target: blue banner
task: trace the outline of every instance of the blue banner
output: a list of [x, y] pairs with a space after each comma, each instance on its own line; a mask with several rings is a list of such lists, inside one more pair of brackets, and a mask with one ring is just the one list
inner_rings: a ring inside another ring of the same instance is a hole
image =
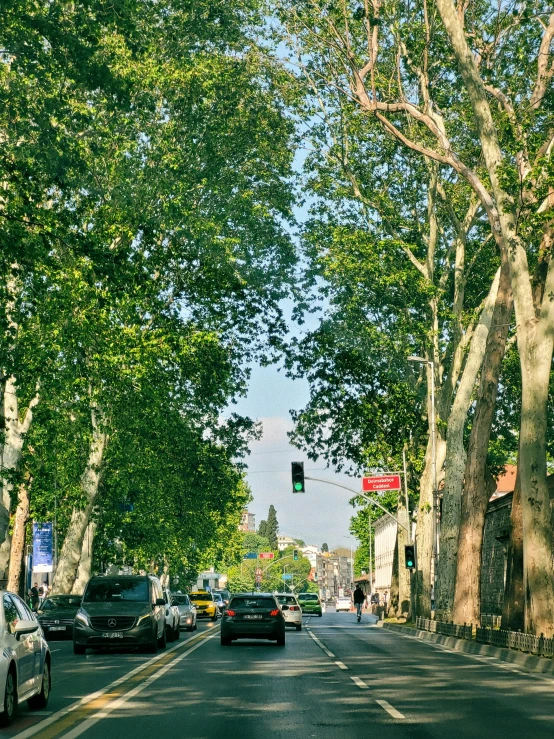
[[53, 527], [52, 523], [33, 523], [33, 572], [52, 572], [53, 568]]

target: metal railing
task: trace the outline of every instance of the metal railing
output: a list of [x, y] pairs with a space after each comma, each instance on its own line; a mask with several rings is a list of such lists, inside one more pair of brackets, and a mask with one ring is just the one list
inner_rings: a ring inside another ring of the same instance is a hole
[[[485, 625], [475, 626], [471, 624], [456, 624], [417, 617], [416, 622], [416, 627], [422, 630], [468, 640], [473, 640], [479, 643], [514, 649], [539, 656], [553, 658], [554, 654], [554, 638], [547, 638], [542, 635], [538, 636], [496, 628]], [[497, 616], [492, 617], [496, 619], [501, 619]]]

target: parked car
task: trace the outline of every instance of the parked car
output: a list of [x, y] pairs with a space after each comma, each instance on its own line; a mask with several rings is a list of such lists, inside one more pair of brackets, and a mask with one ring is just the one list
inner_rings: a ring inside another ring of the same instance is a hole
[[179, 593], [172, 593], [172, 603], [176, 606], [179, 611], [180, 617], [180, 627], [189, 631], [197, 630], [197, 613], [195, 605], [191, 602], [189, 597], [187, 594]]
[[295, 626], [297, 631], [302, 631], [302, 610], [295, 595], [277, 593], [275, 596], [281, 606], [286, 626]]
[[226, 609], [226, 606], [224, 601], [223, 598], [220, 593], [214, 592], [213, 593], [213, 597], [218, 609], [218, 615], [222, 615]]
[[218, 607], [211, 592], [205, 591], [197, 591], [190, 593], [190, 600], [195, 604], [197, 611], [197, 618], [210, 618], [211, 621], [217, 621], [218, 615]]
[[172, 602], [171, 594], [168, 588], [163, 588], [163, 594], [165, 605], [166, 631], [167, 639], [169, 641], [174, 641], [180, 638], [180, 616], [179, 609]]
[[40, 625], [35, 615], [17, 595], [6, 591], [0, 591], [0, 701], [0, 726], [8, 726], [12, 721], [18, 704], [26, 700], [30, 709], [44, 709], [48, 703], [51, 685], [51, 661], [50, 650]]
[[234, 594], [228, 608], [222, 618], [220, 637], [221, 645], [226, 646], [230, 645], [232, 641], [241, 638], [250, 638], [272, 640], [276, 641], [278, 646], [285, 646], [285, 620], [280, 606], [276, 598], [270, 593], [254, 593]]
[[319, 596], [315, 593], [299, 593], [297, 597], [298, 601], [303, 613], [307, 615], [316, 615], [321, 617], [323, 613], [322, 605]]
[[345, 611], [350, 612], [352, 604], [349, 596], [339, 596], [336, 601], [335, 608], [337, 612], [341, 611]]
[[73, 644], [75, 654], [85, 654], [87, 648], [104, 647], [141, 646], [153, 653], [166, 646], [166, 605], [161, 584], [156, 576], [115, 575], [113, 576], [97, 576], [90, 579], [84, 593], [81, 606], [75, 618]]
[[37, 612], [37, 618], [47, 639], [62, 638], [73, 638], [73, 626], [76, 614], [80, 607], [82, 599], [80, 595], [54, 595], [46, 598], [42, 603]]

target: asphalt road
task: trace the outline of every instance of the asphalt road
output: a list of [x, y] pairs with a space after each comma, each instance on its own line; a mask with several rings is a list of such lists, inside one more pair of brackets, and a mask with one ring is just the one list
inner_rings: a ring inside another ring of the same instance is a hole
[[462, 654], [375, 627], [367, 616], [357, 625], [354, 614], [328, 612], [321, 618], [306, 617], [303, 632], [288, 631], [286, 648], [263, 642], [236, 642], [230, 647], [220, 647], [218, 627], [202, 624], [197, 635], [182, 635], [179, 643], [154, 657], [135, 653], [97, 653], [75, 658], [70, 643], [52, 642], [54, 683], [48, 711], [38, 716], [23, 708], [7, 736], [72, 739], [80, 735], [90, 739], [150, 738], [221, 739], [266, 739], [308, 737], [327, 739], [353, 739], [371, 736], [387, 739], [450, 739], [482, 737], [493, 739], [554, 738], [554, 679], [530, 673], [499, 660]]

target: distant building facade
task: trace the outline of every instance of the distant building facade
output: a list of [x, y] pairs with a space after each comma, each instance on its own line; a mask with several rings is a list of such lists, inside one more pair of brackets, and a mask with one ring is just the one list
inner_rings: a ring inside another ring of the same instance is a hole
[[316, 554], [316, 566], [314, 580], [318, 585], [320, 596], [325, 599], [335, 598], [339, 595], [339, 591], [345, 591], [350, 589], [351, 583], [351, 560], [347, 557], [334, 555], [325, 553]]
[[279, 551], [283, 551], [289, 547], [295, 545], [295, 540], [288, 536], [284, 535], [277, 535], [278, 549]]
[[385, 514], [373, 523], [373, 527], [375, 532], [374, 543], [375, 562], [374, 583], [374, 592], [379, 594], [381, 600], [389, 601], [392, 576], [394, 557], [397, 535], [397, 522], [390, 516]]
[[255, 519], [255, 514], [250, 513], [248, 510], [244, 510], [241, 516], [241, 520], [239, 525], [238, 530], [242, 532], [256, 532]]
[[311, 567], [314, 571], [316, 569], [317, 559], [317, 555], [319, 554], [319, 550], [317, 546], [309, 545], [308, 546], [299, 548], [305, 558], [306, 557], [310, 562]]

